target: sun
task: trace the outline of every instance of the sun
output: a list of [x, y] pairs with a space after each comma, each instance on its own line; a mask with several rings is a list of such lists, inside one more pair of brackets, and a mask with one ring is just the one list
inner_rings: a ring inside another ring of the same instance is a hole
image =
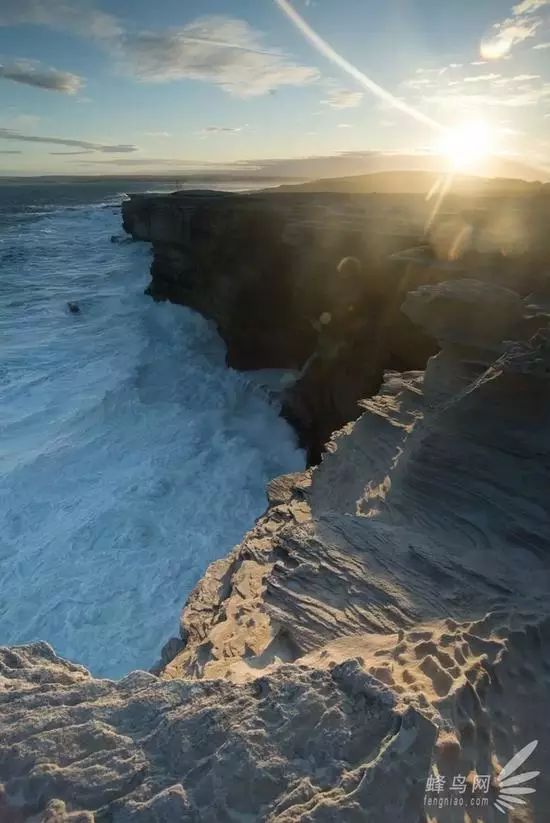
[[461, 170], [476, 169], [480, 167], [485, 159], [494, 152], [495, 147], [492, 133], [487, 123], [483, 121], [473, 121], [460, 124], [455, 127], [447, 129], [437, 145], [437, 151], [446, 157], [454, 170]]

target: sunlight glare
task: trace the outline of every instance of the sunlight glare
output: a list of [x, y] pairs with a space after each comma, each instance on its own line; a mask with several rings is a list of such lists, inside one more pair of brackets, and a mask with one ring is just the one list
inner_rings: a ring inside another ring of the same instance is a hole
[[477, 168], [494, 150], [492, 134], [486, 122], [480, 121], [464, 123], [447, 130], [437, 145], [438, 152], [446, 157], [450, 163], [451, 168], [455, 170], [463, 170]]

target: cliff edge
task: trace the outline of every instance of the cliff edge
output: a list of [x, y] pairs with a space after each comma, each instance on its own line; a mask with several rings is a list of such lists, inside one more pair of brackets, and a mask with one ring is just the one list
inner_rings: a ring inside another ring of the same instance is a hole
[[[168, 644], [159, 676], [136, 671], [117, 683], [92, 678], [83, 668], [62, 660], [44, 643], [0, 650], [0, 765], [2, 821], [144, 822], [251, 820], [274, 823], [344, 821], [462, 823], [467, 802], [484, 822], [502, 819], [501, 812], [523, 803], [510, 819], [543, 822], [550, 802], [550, 775], [543, 772], [550, 753], [550, 725], [547, 715], [550, 669], [549, 549], [550, 511], [547, 488], [550, 471], [550, 339], [547, 315], [534, 297], [524, 300], [512, 290], [468, 278], [414, 288], [403, 305], [408, 317], [437, 337], [440, 349], [423, 371], [386, 372], [380, 392], [362, 402], [362, 415], [334, 434], [320, 466], [270, 483], [268, 511], [228, 557], [211, 565], [183, 609], [181, 642]], [[528, 765], [536, 792], [515, 794], [501, 785], [502, 767], [517, 751], [538, 740]], [[512, 341], [511, 336], [527, 320], [541, 327], [529, 340]], [[438, 806], [427, 778], [437, 781], [436, 798], [463, 796], [463, 804]]]
[[124, 228], [136, 239], [152, 242], [153, 256], [149, 293], [154, 297], [188, 305], [214, 321], [227, 347], [227, 364], [238, 369], [281, 368], [301, 375], [297, 383], [290, 385], [283, 400], [283, 414], [294, 426], [312, 464], [318, 462], [324, 445], [334, 430], [358, 415], [357, 400], [377, 392], [385, 368], [407, 369], [424, 367], [427, 357], [435, 351], [435, 341], [416, 327], [398, 310], [404, 296], [413, 283], [426, 282], [425, 275], [411, 282], [409, 270], [390, 255], [417, 244], [421, 234], [420, 219], [397, 214], [390, 221], [387, 210], [369, 196], [262, 192], [243, 194], [195, 191], [164, 195], [136, 195], [123, 204]]
[[432, 331], [415, 324], [399, 309], [408, 292], [417, 287], [470, 276], [515, 290], [522, 297], [546, 287], [548, 240], [545, 228], [545, 198], [449, 196], [439, 210], [422, 195], [380, 195], [358, 191], [309, 191], [300, 187], [242, 194], [183, 190], [169, 195], [135, 195], [123, 203], [124, 228], [136, 239], [152, 243], [153, 251], [149, 292], [155, 299], [167, 299], [190, 306], [214, 321], [226, 344], [228, 365], [238, 369], [287, 368], [292, 374], [282, 400], [282, 413], [295, 428], [311, 464], [316, 464], [333, 432], [358, 416], [358, 401], [379, 391], [385, 370], [405, 371], [424, 368], [428, 358], [438, 350]]

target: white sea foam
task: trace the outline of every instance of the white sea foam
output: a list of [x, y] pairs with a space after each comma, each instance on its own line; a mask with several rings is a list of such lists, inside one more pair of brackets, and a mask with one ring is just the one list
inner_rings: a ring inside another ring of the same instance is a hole
[[[265, 508], [265, 483], [275, 475], [303, 467], [303, 456], [289, 427], [279, 417], [266, 392], [224, 366], [224, 347], [211, 323], [187, 309], [167, 304], [156, 304], [143, 294], [150, 258], [147, 244], [108, 242], [111, 234], [120, 232], [120, 214], [110, 209], [89, 207], [49, 211], [36, 220], [10, 224], [0, 241], [0, 336], [3, 340], [0, 373], [0, 575], [3, 581], [0, 608], [0, 644], [44, 639], [60, 653], [89, 667], [94, 674], [117, 677], [134, 668], [146, 668], [155, 663], [164, 640], [178, 632], [178, 618], [183, 602], [209, 562], [227, 553]], [[66, 301], [78, 301], [82, 313], [69, 314]]]

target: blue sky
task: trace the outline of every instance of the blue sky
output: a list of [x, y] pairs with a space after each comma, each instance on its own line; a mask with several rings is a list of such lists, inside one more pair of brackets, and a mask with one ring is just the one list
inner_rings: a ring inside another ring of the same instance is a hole
[[0, 173], [135, 173], [206, 167], [268, 170], [300, 174], [304, 158], [340, 158], [339, 171], [369, 170], [373, 157], [420, 156], [441, 148], [441, 129], [462, 129], [464, 124], [483, 122], [487, 148], [512, 161], [528, 164], [546, 175], [550, 161], [550, 0], [484, 0], [388, 0], [274, 0], [33, 0], [0, 0]]

